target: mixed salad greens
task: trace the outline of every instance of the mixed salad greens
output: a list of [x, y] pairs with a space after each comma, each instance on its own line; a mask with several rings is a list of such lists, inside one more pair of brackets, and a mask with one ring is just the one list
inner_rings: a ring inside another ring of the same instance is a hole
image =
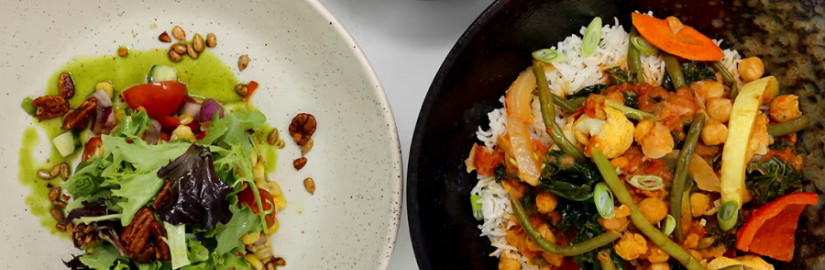
[[[66, 232], [76, 247], [86, 251], [65, 263], [72, 269], [270, 269], [285, 261], [272, 255], [268, 236], [279, 229], [275, 215], [287, 205], [277, 183], [268, 179], [266, 173], [267, 163], [275, 160], [263, 160], [276, 149], [269, 135], [278, 133], [266, 125], [266, 117], [245, 101], [224, 105], [213, 99], [198, 100], [187, 96], [187, 85], [177, 81], [176, 67], [156, 65], [152, 68], [145, 84], [136, 85], [119, 92], [108, 82], [99, 83], [95, 92], [79, 107], [65, 110], [54, 105], [61, 105], [73, 95], [72, 75], [60, 76], [60, 96], [46, 96], [30, 101], [24, 101], [24, 109], [42, 121], [62, 116], [64, 132], [53, 139], [54, 146], [63, 157], [71, 156], [82, 148], [79, 163], [61, 189], [66, 193], [59, 197], [61, 186], [50, 199], [56, 205], [51, 214], [58, 220], [57, 229]], [[72, 95], [66, 90], [70, 85], [72, 89]]]

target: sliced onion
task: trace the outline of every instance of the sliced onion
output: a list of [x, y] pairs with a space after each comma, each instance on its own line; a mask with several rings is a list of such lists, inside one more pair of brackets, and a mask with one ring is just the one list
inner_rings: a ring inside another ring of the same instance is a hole
[[202, 104], [200, 112], [198, 119], [199, 122], [205, 122], [212, 121], [216, 112], [220, 110], [219, 118], [223, 118], [225, 114], [224, 109], [216, 100], [212, 99], [206, 99]]
[[95, 114], [95, 118], [92, 124], [92, 128], [91, 129], [94, 134], [101, 134], [106, 132], [110, 127], [108, 124], [110, 118], [114, 118], [112, 112], [112, 108], [110, 107], [104, 108], [98, 107]]
[[182, 107], [180, 111], [180, 115], [187, 114], [190, 116], [194, 117], [199, 115], [201, 110], [202, 105], [200, 103], [194, 102], [186, 102]]
[[106, 91], [102, 89], [99, 89], [91, 95], [97, 99], [97, 103], [98, 107], [105, 108], [113, 107], [112, 106], [112, 102], [111, 98]]
[[149, 144], [156, 144], [158, 143], [160, 139], [161, 129], [161, 125], [159, 121], [152, 119], [151, 123], [143, 134], [141, 138]]
[[627, 182], [635, 187], [643, 190], [650, 191], [656, 190], [664, 187], [663, 178], [658, 176], [652, 175], [633, 175]]

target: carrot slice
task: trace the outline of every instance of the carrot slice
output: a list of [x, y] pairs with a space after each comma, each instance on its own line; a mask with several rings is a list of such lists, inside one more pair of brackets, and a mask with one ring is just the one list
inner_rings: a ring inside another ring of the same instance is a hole
[[788, 262], [792, 260], [795, 246], [794, 239], [794, 234], [798, 224], [798, 220], [801, 213], [806, 205], [816, 205], [818, 201], [818, 195], [814, 193], [804, 192], [800, 192], [783, 196], [759, 208], [739, 231], [737, 235], [736, 248], [745, 251], [749, 251], [757, 254], [767, 256], [779, 260]]
[[637, 13], [632, 13], [632, 23], [642, 37], [651, 44], [668, 53], [687, 59], [697, 61], [720, 61], [724, 56], [724, 54], [719, 46], [714, 43], [711, 39], [689, 26], [683, 25], [675, 18], [671, 18], [663, 20], [648, 15]]

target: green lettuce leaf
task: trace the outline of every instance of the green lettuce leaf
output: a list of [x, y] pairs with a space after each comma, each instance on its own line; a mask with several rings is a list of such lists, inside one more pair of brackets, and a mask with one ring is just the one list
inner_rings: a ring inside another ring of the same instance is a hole
[[261, 221], [258, 216], [254, 214], [250, 208], [246, 206], [240, 209], [233, 204], [230, 204], [230, 209], [233, 213], [232, 219], [226, 224], [219, 224], [216, 228], [216, 233], [215, 238], [217, 242], [217, 246], [213, 251], [213, 256], [217, 257], [221, 257], [236, 248], [244, 246], [240, 239], [242, 235], [252, 232], [262, 231]]
[[138, 111], [138, 113], [125, 117], [122, 123], [119, 124], [117, 128], [113, 131], [112, 136], [119, 137], [119, 136], [130, 137], [138, 137], [139, 134], [146, 130], [151, 123], [151, 120], [148, 116], [144, 111]]
[[206, 145], [215, 144], [222, 142], [231, 145], [241, 145], [247, 157], [250, 152], [251, 146], [250, 136], [247, 130], [257, 130], [265, 124], [266, 118], [261, 112], [255, 109], [241, 108], [234, 111], [223, 118], [218, 118], [214, 120], [206, 136], [198, 142]]
[[186, 234], [187, 243], [188, 247], [188, 258], [193, 264], [206, 261], [209, 259], [209, 250], [201, 242], [197, 240], [195, 234]]
[[148, 172], [161, 167], [167, 164], [172, 160], [180, 156], [190, 147], [191, 143], [181, 142], [169, 142], [156, 145], [149, 145], [141, 139], [132, 139], [130, 144], [125, 138], [108, 136], [104, 135], [102, 138], [103, 145], [105, 152], [105, 156], [112, 155], [114, 163], [117, 164], [121, 161], [129, 162], [134, 167], [137, 172]]
[[142, 174], [138, 174], [119, 181], [120, 186], [116, 189], [112, 189], [112, 195], [123, 198], [117, 204], [122, 210], [121, 222], [122, 226], [127, 226], [131, 221], [134, 215], [138, 210], [152, 199], [159, 191], [165, 182], [157, 176], [157, 168], [154, 171]]
[[74, 197], [81, 197], [88, 196], [98, 191], [100, 184], [104, 181], [100, 173], [112, 163], [112, 162], [101, 157], [94, 157], [79, 164], [75, 170], [75, 172], [66, 183], [64, 183], [63, 187], [68, 193]]
[[80, 262], [92, 269], [99, 270], [109, 270], [115, 263], [120, 257], [119, 253], [113, 246], [105, 244], [107, 245], [98, 245], [92, 248], [92, 252], [88, 252], [80, 257]]
[[185, 225], [186, 224], [174, 225], [164, 221], [163, 224], [167, 234], [166, 242], [168, 244], [171, 257], [172, 268], [177, 269], [191, 264], [188, 258], [188, 252], [186, 240]]

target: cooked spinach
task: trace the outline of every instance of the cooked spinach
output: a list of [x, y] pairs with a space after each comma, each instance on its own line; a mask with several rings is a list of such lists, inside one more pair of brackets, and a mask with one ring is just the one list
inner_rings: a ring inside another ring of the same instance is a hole
[[576, 163], [574, 158], [560, 150], [551, 150], [546, 155], [542, 175], [539, 186], [542, 191], [547, 191], [565, 199], [577, 201], [584, 201], [592, 198], [594, 185], [602, 180], [601, 175], [591, 163]]
[[[575, 227], [577, 231], [575, 236], [573, 242], [578, 243], [592, 238], [604, 232], [601, 226], [598, 222], [599, 215], [595, 206], [592, 201], [586, 201], [580, 202], [565, 200], [561, 199], [555, 210], [561, 215], [560, 221], [554, 225], [557, 230], [566, 231]], [[574, 257], [574, 261], [580, 269], [601, 269], [601, 265], [597, 258], [598, 249]], [[617, 269], [624, 269], [623, 265], [623, 261], [613, 253], [613, 262]]]
[[610, 85], [615, 85], [629, 83], [629, 76], [627, 71], [625, 71], [618, 67], [614, 67], [610, 68], [604, 69], [604, 71], [608, 76]]
[[583, 88], [576, 92], [570, 95], [567, 95], [566, 98], [570, 100], [581, 98], [586, 98], [591, 94], [601, 94], [608, 86], [609, 85], [601, 84], [595, 84]]
[[767, 203], [778, 197], [786, 194], [801, 187], [802, 179], [802, 174], [790, 165], [777, 157], [773, 158], [763, 163], [755, 162], [750, 163], [747, 169], [746, 184], [747, 188], [757, 201], [763, 203]]
[[638, 95], [634, 92], [628, 91], [624, 91], [626, 92], [622, 92], [622, 95], [626, 106], [636, 109], [638, 109]]
[[782, 150], [786, 148], [791, 147], [792, 145], [789, 141], [785, 140], [779, 140], [768, 146], [771, 148], [769, 149], [778, 150]]
[[714, 70], [709, 66], [703, 63], [694, 61], [686, 61], [682, 63], [682, 68], [686, 82], [689, 86], [693, 82], [704, 80], [716, 80], [716, 75]]

